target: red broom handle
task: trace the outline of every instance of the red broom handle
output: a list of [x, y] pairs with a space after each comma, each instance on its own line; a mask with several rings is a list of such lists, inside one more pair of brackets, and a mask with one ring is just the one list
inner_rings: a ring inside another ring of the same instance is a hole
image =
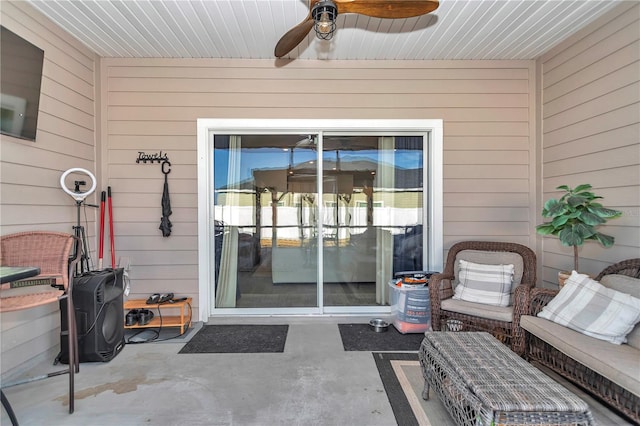
[[98, 270], [101, 270], [103, 267], [104, 243], [105, 231], [104, 227], [105, 225], [105, 210], [106, 192], [102, 190], [101, 194], [100, 215], [100, 230], [99, 236], [100, 240], [99, 245], [99, 251]]
[[112, 268], [116, 268], [115, 255], [114, 232], [113, 227], [112, 201], [111, 188], [112, 187], [108, 186], [108, 205], [109, 213], [110, 235], [111, 262]]

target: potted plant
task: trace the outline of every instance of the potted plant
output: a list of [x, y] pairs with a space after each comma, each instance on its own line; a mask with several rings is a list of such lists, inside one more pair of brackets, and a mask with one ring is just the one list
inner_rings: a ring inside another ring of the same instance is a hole
[[585, 241], [595, 240], [605, 247], [611, 247], [614, 242], [614, 237], [597, 232], [596, 228], [610, 219], [621, 216], [622, 212], [604, 207], [595, 200], [603, 198], [591, 192], [592, 186], [588, 184], [582, 184], [573, 189], [566, 185], [555, 188], [565, 192], [559, 199], [550, 199], [546, 202], [542, 211], [542, 216], [551, 220], [536, 227], [537, 233], [543, 235], [553, 235], [558, 237], [563, 246], [573, 247], [574, 261], [574, 270], [578, 271], [578, 247], [583, 245]]

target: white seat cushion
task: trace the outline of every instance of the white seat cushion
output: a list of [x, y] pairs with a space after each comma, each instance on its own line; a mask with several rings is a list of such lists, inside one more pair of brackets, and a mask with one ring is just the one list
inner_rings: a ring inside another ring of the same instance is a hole
[[640, 397], [640, 351], [626, 344], [615, 346], [608, 342], [591, 337], [545, 319], [533, 316], [523, 315], [519, 325], [528, 332], [536, 336], [570, 357], [617, 384], [630, 391]]
[[512, 322], [513, 314], [513, 306], [509, 306], [505, 307], [475, 303], [466, 301], [451, 299], [446, 299], [441, 302], [441, 309], [443, 310], [485, 318], [495, 320], [506, 322]]

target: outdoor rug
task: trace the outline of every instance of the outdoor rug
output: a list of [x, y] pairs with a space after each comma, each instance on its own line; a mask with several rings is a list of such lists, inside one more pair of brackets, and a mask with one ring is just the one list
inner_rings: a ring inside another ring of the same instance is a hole
[[289, 325], [204, 325], [200, 331], [178, 352], [182, 354], [189, 353], [263, 353], [284, 352]]
[[424, 333], [413, 333], [403, 334], [397, 331], [393, 325], [389, 326], [388, 331], [379, 333], [372, 330], [368, 324], [360, 324], [338, 324], [339, 329], [343, 345], [345, 351], [418, 351], [421, 343], [424, 337]]
[[[424, 386], [424, 382], [417, 353], [410, 353], [374, 352], [373, 355], [382, 383], [398, 425], [453, 426], [455, 423], [433, 389], [431, 388], [428, 401], [421, 398]], [[535, 363], [533, 364], [542, 371], [584, 400], [588, 404], [597, 424], [606, 425], [632, 425], [627, 420], [622, 418], [588, 394], [552, 371]]]
[[436, 394], [431, 390], [429, 400], [423, 400], [422, 393], [424, 383], [417, 353], [402, 353], [374, 352], [373, 355], [386, 393], [398, 425], [407, 426], [447, 426], [455, 424]]

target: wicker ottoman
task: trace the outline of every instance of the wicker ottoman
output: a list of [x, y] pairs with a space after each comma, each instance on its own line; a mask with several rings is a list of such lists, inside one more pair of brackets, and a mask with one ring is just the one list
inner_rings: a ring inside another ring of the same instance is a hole
[[518, 356], [487, 332], [427, 332], [418, 352], [425, 382], [423, 398], [428, 399], [430, 385], [434, 388], [454, 420], [460, 425], [500, 425], [504, 424], [533, 425], [593, 425], [594, 421], [588, 406], [584, 401]]

